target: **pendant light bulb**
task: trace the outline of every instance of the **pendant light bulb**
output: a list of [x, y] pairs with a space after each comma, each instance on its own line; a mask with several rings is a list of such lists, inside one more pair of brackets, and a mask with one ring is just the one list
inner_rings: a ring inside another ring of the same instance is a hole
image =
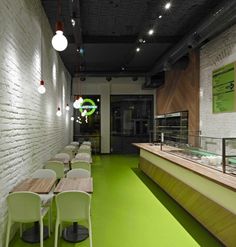
[[67, 38], [63, 35], [63, 23], [61, 21], [57, 21], [56, 26], [56, 33], [53, 37], [51, 42], [54, 49], [58, 51], [62, 51], [66, 49], [68, 44]]
[[81, 105], [83, 102], [83, 98], [80, 96], [78, 100]]
[[69, 105], [67, 103], [66, 108], [66, 110], [69, 111], [70, 109]]
[[86, 108], [81, 114], [83, 117], [86, 116], [87, 112]]
[[75, 109], [79, 109], [81, 105], [79, 102], [80, 101], [76, 99], [74, 103], [73, 102], [73, 106]]
[[44, 94], [46, 91], [46, 89], [44, 85], [44, 81], [42, 79], [40, 82], [40, 86], [38, 87], [38, 91], [40, 94]]
[[59, 118], [62, 114], [62, 113], [60, 109], [60, 107], [58, 107], [57, 110], [56, 114]]
[[83, 98], [80, 96], [78, 99], [78, 95], [75, 101], [74, 100], [73, 106], [75, 109], [79, 109], [80, 108], [82, 103], [83, 103]]

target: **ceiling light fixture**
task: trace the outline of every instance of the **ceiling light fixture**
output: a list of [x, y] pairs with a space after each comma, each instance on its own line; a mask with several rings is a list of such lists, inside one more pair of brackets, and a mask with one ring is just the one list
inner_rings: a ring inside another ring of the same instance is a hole
[[171, 5], [171, 3], [169, 2], [165, 4], [165, 8], [166, 10], [170, 9]]
[[76, 23], [76, 22], [72, 17], [71, 22], [72, 26], [74, 27]]
[[74, 117], [72, 115], [71, 120], [72, 121], [74, 121]]
[[161, 19], [162, 17], [162, 15], [158, 15], [160, 16], [157, 18]]
[[57, 110], [56, 114], [59, 118], [62, 114], [60, 107], [58, 107]]
[[44, 81], [42, 79], [40, 82], [40, 86], [38, 87], [38, 91], [40, 94], [44, 94], [46, 91], [46, 89], [44, 85]]
[[82, 103], [83, 103], [83, 98], [81, 96], [77, 96], [75, 102], [74, 100], [73, 106], [75, 109], [79, 109], [80, 108]]
[[66, 105], [66, 110], [69, 111], [70, 109], [69, 104]]
[[154, 33], [154, 29], [150, 29], [148, 32], [148, 35], [153, 35]]
[[41, 79], [40, 84], [38, 88], [39, 89], [37, 89], [40, 94], [44, 94], [46, 91], [44, 80], [42, 79], [43, 77], [43, 49], [42, 34], [42, 29], [43, 27], [42, 22], [43, 18], [42, 20], [42, 13], [40, 16], [41, 21], [40, 19], [40, 29], [41, 33], [40, 31], [41, 36], [40, 43], [40, 52], [41, 54], [40, 59], [41, 75]]
[[146, 40], [143, 40], [142, 43], [146, 43]]
[[139, 43], [142, 43], [143, 41], [143, 39], [141, 37], [139, 40]]
[[140, 47], [137, 47], [136, 50], [136, 52], [140, 52]]
[[62, 51], [65, 50], [68, 44], [68, 42], [66, 38], [63, 34], [63, 25], [62, 21], [59, 21], [59, 17], [61, 14], [61, 4], [60, 0], [58, 0], [57, 5], [57, 16], [56, 29], [56, 33], [53, 37], [51, 42], [54, 49], [58, 51]]

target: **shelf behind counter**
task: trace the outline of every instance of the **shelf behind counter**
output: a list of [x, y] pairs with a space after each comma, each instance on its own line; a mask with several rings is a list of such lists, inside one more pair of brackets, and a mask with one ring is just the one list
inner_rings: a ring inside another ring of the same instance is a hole
[[153, 145], [149, 143], [134, 143], [133, 145], [140, 149], [140, 157], [139, 168], [163, 189], [200, 222], [214, 235], [223, 243], [227, 246], [235, 246], [236, 240], [236, 177], [225, 174], [221, 172], [201, 165], [196, 163], [160, 150], [160, 146]]

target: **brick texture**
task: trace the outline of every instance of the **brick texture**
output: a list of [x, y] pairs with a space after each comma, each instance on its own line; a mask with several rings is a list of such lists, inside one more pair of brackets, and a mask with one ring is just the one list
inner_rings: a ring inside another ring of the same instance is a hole
[[[70, 103], [70, 76], [56, 51], [52, 48], [51, 43], [52, 32], [39, 0], [20, 0], [14, 1], [0, 0], [0, 42], [1, 46], [0, 53], [0, 246], [4, 246], [6, 221], [7, 216], [6, 197], [13, 186], [26, 177], [35, 170], [42, 167], [44, 162], [49, 159], [71, 141], [71, 128], [70, 113], [65, 110], [66, 103]], [[41, 77], [41, 73], [46, 85], [46, 94], [40, 95], [37, 90]], [[56, 112], [58, 105], [62, 110], [62, 117], [57, 117]], [[41, 71], [41, 56], [43, 67]], [[41, 39], [43, 49], [41, 50]]]
[[230, 113], [223, 113], [213, 114], [212, 109], [212, 71], [232, 62], [236, 62], [236, 24], [221, 34], [203, 47], [200, 52], [200, 128], [203, 136], [218, 137], [236, 137], [236, 112]]

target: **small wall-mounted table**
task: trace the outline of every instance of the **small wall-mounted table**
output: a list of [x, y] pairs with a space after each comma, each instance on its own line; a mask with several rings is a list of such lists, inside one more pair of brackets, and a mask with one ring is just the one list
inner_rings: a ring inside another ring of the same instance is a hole
[[[56, 181], [56, 178], [27, 178], [14, 187], [9, 193], [23, 191], [28, 191], [33, 192], [39, 194], [48, 194], [52, 189]], [[35, 222], [33, 227], [24, 231], [22, 235], [22, 239], [26, 242], [31, 243], [39, 243], [40, 241], [40, 233], [39, 222]], [[48, 229], [45, 225], [44, 230], [43, 234], [45, 240], [49, 237]]]
[[[62, 178], [58, 184], [57, 185], [54, 191], [55, 194], [65, 191], [72, 191], [70, 190], [79, 191], [83, 191], [88, 193], [92, 193], [93, 191], [93, 180], [90, 176], [90, 178]], [[68, 227], [63, 230], [63, 236], [64, 240], [74, 243], [83, 241], [84, 240], [89, 237], [89, 233], [87, 228], [81, 225], [80, 225], [76, 222], [75, 221], [72, 225]]]
[[33, 192], [39, 194], [47, 194], [52, 190], [54, 183], [55, 185], [56, 179], [54, 178], [27, 178], [14, 187], [11, 191], [11, 192], [24, 191], [28, 191]]
[[73, 190], [78, 191], [83, 191], [88, 193], [92, 193], [93, 191], [93, 180], [90, 176], [89, 178], [62, 178], [57, 185], [54, 191], [55, 194], [65, 191]]

